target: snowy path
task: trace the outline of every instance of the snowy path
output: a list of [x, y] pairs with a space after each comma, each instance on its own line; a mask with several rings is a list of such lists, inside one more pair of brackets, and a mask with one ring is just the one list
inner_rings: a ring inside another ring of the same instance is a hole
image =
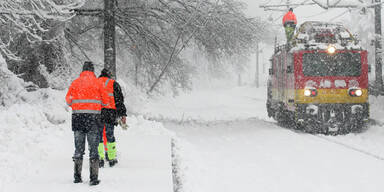
[[0, 153], [0, 192], [38, 191], [43, 192], [53, 191], [58, 192], [114, 191], [119, 192], [127, 191], [134, 192], [150, 192], [154, 191], [165, 192], [173, 192], [171, 141], [172, 134], [164, 129], [161, 123], [146, 120], [141, 117], [131, 116], [126, 119], [131, 128], [124, 132], [120, 127], [115, 128], [117, 143], [117, 155], [119, 162], [114, 168], [107, 166], [99, 171], [99, 176], [101, 183], [97, 186], [89, 186], [89, 169], [88, 148], [85, 152], [82, 175], [84, 183], [78, 184], [73, 184], [73, 164], [72, 157], [74, 150], [73, 132], [71, 130], [71, 111], [66, 105], [63, 99], [66, 92], [47, 89], [42, 89], [38, 91], [25, 93], [25, 100], [20, 101], [6, 108], [0, 108]]
[[186, 140], [194, 146], [193, 154], [199, 159], [195, 168], [200, 170], [201, 176], [196, 175], [193, 182], [201, 184], [201, 191], [211, 192], [226, 191], [230, 192], [239, 191], [259, 191], [326, 192], [341, 191], [356, 192], [367, 191], [371, 192], [384, 190], [384, 184], [382, 180], [384, 176], [384, 161], [372, 157], [314, 136], [295, 132], [281, 128], [274, 124], [256, 119], [205, 124], [183, 124], [168, 123], [164, 125], [173, 131], [182, 138]]
[[80, 184], [73, 184], [72, 181], [73, 169], [72, 171], [73, 164], [69, 155], [73, 152], [70, 138], [63, 147], [58, 152], [51, 151], [51, 157], [44, 163], [44, 167], [32, 177], [23, 181], [17, 182], [5, 187], [5, 191], [33, 191], [46, 192], [53, 191], [57, 192], [78, 191], [120, 191], [143, 192], [151, 192], [155, 190], [161, 192], [169, 192], [173, 191], [171, 159], [171, 143], [169, 137], [162, 136], [132, 136], [121, 134], [118, 148], [119, 152], [119, 162], [114, 168], [107, 167], [100, 169], [100, 177], [101, 181], [100, 185], [92, 187], [88, 186], [89, 178], [89, 169], [88, 158], [85, 159], [83, 166], [83, 177], [84, 183]]
[[46, 192], [53, 191], [57, 192], [62, 191], [114, 191], [151, 192], [155, 190], [161, 192], [173, 192], [171, 158], [171, 141], [169, 137], [161, 136], [131, 136], [122, 134], [118, 145], [119, 155], [119, 162], [114, 168], [107, 167], [100, 169], [100, 176], [101, 182], [99, 186], [91, 187], [88, 186], [89, 178], [89, 169], [88, 158], [85, 159], [83, 166], [83, 184], [73, 184], [72, 179], [73, 169], [72, 171], [73, 164], [69, 155], [72, 151], [71, 140], [69, 139], [63, 147], [58, 152], [51, 151], [51, 157], [44, 163], [44, 167], [31, 178], [20, 182], [15, 183], [9, 187], [6, 191], [33, 191]]

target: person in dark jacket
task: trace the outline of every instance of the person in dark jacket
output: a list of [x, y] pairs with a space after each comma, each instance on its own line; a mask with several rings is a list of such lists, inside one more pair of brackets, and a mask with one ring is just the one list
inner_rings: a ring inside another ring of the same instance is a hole
[[98, 180], [99, 160], [97, 145], [98, 147], [99, 133], [102, 129], [101, 116], [101, 110], [103, 105], [107, 106], [109, 102], [108, 95], [100, 81], [96, 77], [94, 73], [94, 66], [92, 62], [85, 62], [83, 66], [83, 71], [80, 75], [80, 77], [73, 81], [68, 90], [66, 97], [66, 102], [72, 109], [72, 129], [74, 133], [75, 151], [73, 158], [74, 164], [74, 183], [81, 183], [82, 181], [81, 175], [84, 151], [85, 151], [85, 141], [87, 138], [89, 151], [90, 167], [90, 185], [95, 185], [99, 184], [100, 180]]
[[[114, 134], [114, 128], [117, 124], [117, 119], [121, 119], [122, 123], [125, 124], [126, 122], [126, 108], [124, 104], [124, 97], [120, 86], [115, 80], [111, 79], [111, 74], [107, 69], [103, 69], [99, 78], [108, 94], [110, 102], [109, 105], [103, 107], [101, 112], [102, 116], [102, 120], [104, 124], [104, 131], [100, 133], [99, 138], [99, 145], [98, 149], [100, 160], [99, 167], [104, 167], [104, 158], [105, 160], [104, 154], [106, 149], [107, 159], [111, 167], [115, 165], [118, 162], [116, 156], [116, 140]], [[105, 133], [105, 138], [103, 134], [103, 133]]]

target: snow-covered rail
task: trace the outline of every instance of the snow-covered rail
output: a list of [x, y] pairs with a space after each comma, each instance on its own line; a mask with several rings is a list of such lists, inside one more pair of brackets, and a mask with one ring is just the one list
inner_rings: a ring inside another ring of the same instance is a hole
[[379, 160], [384, 161], [384, 157], [381, 156], [368, 151], [363, 149], [360, 149], [351, 145], [335, 140], [330, 138], [330, 137], [319, 135], [312, 135], [316, 137], [324, 140], [335, 144], [346, 148], [360, 153], [374, 158]]
[[336, 139], [335, 140], [335, 136], [328, 136], [317, 134], [312, 134], [301, 132], [303, 131], [294, 130], [288, 127], [280, 126], [278, 126], [295, 132], [305, 133], [303, 134], [310, 136], [311, 136], [315, 138], [320, 139], [327, 142], [332, 143], [334, 144], [353, 151], [360, 153], [364, 155], [369, 156], [378, 160], [384, 161], [384, 156], [371, 152], [368, 150], [357, 147], [356, 148], [356, 144], [354, 145], [343, 142]]

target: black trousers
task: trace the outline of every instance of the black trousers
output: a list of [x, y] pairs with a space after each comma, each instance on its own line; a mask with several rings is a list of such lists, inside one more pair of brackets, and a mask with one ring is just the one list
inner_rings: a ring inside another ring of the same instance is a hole
[[98, 147], [100, 132], [102, 131], [103, 125], [101, 122], [101, 115], [97, 114], [72, 114], [72, 129], [74, 133], [75, 152], [73, 158], [74, 159], [82, 159], [85, 151], [85, 145], [86, 139], [88, 143], [89, 155], [89, 159], [99, 159], [98, 151]]
[[[105, 123], [106, 135], [107, 141], [110, 143], [112, 143], [116, 141], [115, 139], [114, 132], [114, 124]], [[103, 133], [101, 130], [99, 137], [99, 142], [102, 143], [103, 143]]]

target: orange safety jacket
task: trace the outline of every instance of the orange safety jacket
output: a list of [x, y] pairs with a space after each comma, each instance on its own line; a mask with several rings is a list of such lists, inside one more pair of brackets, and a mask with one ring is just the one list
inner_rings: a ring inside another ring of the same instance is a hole
[[100, 79], [102, 83], [104, 88], [107, 92], [109, 99], [110, 102], [109, 103], [107, 106], [103, 106], [103, 108], [110, 109], [116, 109], [116, 106], [114, 96], [114, 82], [116, 81], [107, 77], [101, 77], [98, 79]]
[[283, 25], [286, 26], [284, 25], [288, 22], [292, 22], [296, 25], [297, 24], [297, 20], [295, 14], [291, 11], [288, 12], [288, 14], [287, 12], [283, 18]]
[[94, 73], [90, 71], [83, 71], [80, 75], [80, 77], [73, 81], [68, 90], [66, 97], [66, 101], [69, 106], [71, 106], [73, 113], [83, 113], [100, 114], [102, 107], [108, 105], [109, 103], [108, 95], [100, 81], [96, 77]]

